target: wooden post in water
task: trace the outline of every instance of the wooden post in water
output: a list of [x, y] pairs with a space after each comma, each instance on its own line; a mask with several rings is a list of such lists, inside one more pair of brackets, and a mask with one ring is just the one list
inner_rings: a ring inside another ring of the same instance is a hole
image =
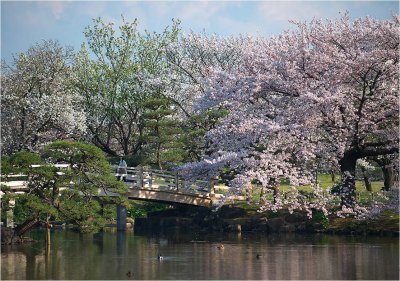
[[122, 205], [117, 205], [117, 230], [126, 230], [127, 216], [127, 214], [126, 207]]
[[51, 244], [51, 237], [50, 226], [51, 225], [47, 224], [47, 228], [46, 239], [46, 243], [49, 248]]
[[50, 247], [51, 243], [51, 231], [50, 233], [51, 224], [49, 222], [50, 216], [48, 216], [46, 220], [46, 244], [48, 248]]

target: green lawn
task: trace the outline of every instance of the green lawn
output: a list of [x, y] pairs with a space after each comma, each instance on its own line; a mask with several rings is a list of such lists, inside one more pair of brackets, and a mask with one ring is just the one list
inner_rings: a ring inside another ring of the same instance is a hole
[[[363, 181], [356, 180], [357, 199], [361, 203], [368, 203], [377, 198], [374, 193], [379, 192], [383, 185], [383, 181], [376, 181], [371, 183], [373, 193], [366, 191]], [[324, 190], [327, 188], [332, 186], [333, 184], [331, 180], [331, 176], [328, 174], [318, 174], [318, 181], [322, 189]], [[252, 196], [252, 200], [257, 201], [259, 198], [261, 189], [254, 185]], [[227, 192], [227, 187], [223, 185], [218, 185], [215, 192], [223, 194]], [[280, 191], [284, 193], [288, 191], [290, 186], [286, 183], [281, 183], [280, 188], [279, 186]], [[302, 186], [298, 189], [305, 192], [311, 192], [311, 186]], [[340, 177], [336, 176], [335, 184], [340, 182]], [[267, 197], [268, 199], [272, 199], [272, 195], [270, 193]]]
[[[331, 176], [328, 174], [319, 174], [318, 177], [318, 181], [322, 189], [326, 189], [327, 187], [331, 187], [333, 184], [331, 180]], [[371, 183], [373, 192], [378, 192], [380, 191], [382, 186], [383, 186], [383, 181], [377, 181]], [[356, 180], [356, 188], [358, 192], [362, 192], [366, 191], [363, 181]], [[280, 187], [282, 191], [286, 191], [289, 189], [289, 185], [284, 183], [283, 182], [280, 186]], [[310, 186], [303, 186], [298, 189], [306, 191], [311, 191], [311, 190]], [[336, 176], [335, 184], [340, 182], [340, 177]]]

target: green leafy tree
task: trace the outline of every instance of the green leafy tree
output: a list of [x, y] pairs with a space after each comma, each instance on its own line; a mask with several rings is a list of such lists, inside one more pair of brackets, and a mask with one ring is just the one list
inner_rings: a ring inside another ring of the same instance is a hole
[[[59, 219], [76, 223], [82, 232], [94, 232], [103, 226], [105, 222], [101, 210], [101, 201], [112, 203], [128, 205], [127, 199], [122, 196], [116, 197], [105, 197], [99, 198], [99, 190], [116, 193], [123, 195], [126, 191], [126, 186], [112, 175], [111, 168], [107, 162], [104, 153], [98, 148], [92, 145], [73, 141], [56, 141], [46, 146], [41, 154], [29, 152], [20, 152], [10, 157], [8, 170], [14, 172], [20, 172], [27, 176], [28, 190], [27, 194], [17, 196], [16, 212], [19, 220], [38, 220], [48, 223], [50, 219]], [[69, 168], [59, 170], [54, 163], [62, 163], [69, 164]]]
[[94, 20], [93, 25], [86, 28], [84, 32], [88, 43], [82, 47], [75, 64], [75, 70], [78, 75], [75, 87], [83, 98], [88, 120], [89, 137], [94, 144], [110, 155], [136, 155], [140, 150], [143, 144], [144, 125], [143, 114], [143, 103], [147, 98], [164, 91], [165, 85], [159, 81], [167, 72], [168, 65], [164, 60], [165, 46], [171, 42], [177, 40], [179, 22], [173, 22], [173, 26], [165, 29], [161, 34], [146, 32], [142, 35], [137, 29], [137, 21], [129, 22], [124, 20], [117, 30], [112, 23], [106, 23], [99, 18]]

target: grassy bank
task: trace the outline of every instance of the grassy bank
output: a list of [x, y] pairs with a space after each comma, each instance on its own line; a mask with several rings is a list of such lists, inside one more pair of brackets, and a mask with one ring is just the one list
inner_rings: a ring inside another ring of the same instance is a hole
[[399, 214], [389, 211], [384, 211], [379, 217], [372, 219], [361, 220], [357, 220], [353, 218], [347, 218], [331, 217], [325, 231], [332, 233], [357, 234], [372, 234], [399, 233]]

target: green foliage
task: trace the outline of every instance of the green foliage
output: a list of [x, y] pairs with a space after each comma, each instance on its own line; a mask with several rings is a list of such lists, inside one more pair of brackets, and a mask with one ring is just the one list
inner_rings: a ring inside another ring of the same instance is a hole
[[42, 221], [46, 221], [49, 216], [53, 219], [57, 219], [59, 213], [57, 209], [53, 205], [43, 201], [41, 198], [32, 194], [19, 194], [16, 198], [16, 202], [14, 210], [15, 221], [18, 223], [22, 223], [27, 220], [38, 219]]
[[147, 213], [145, 209], [138, 207], [134, 207], [127, 210], [127, 214], [129, 217], [136, 218], [145, 218], [147, 215]]
[[359, 234], [372, 233], [376, 234], [386, 232], [397, 233], [399, 229], [399, 214], [388, 210], [381, 213], [379, 217], [373, 218], [368, 218], [363, 220], [359, 220], [354, 218], [346, 218], [332, 217], [329, 223], [328, 230], [334, 233], [336, 232], [345, 233], [355, 233]]
[[106, 157], [102, 151], [96, 146], [80, 142], [66, 141], [58, 141], [52, 143], [45, 147], [43, 154], [43, 156], [49, 163], [59, 163], [61, 162], [70, 164], [70, 167], [62, 178], [64, 184], [70, 183], [72, 181], [73, 183], [70, 187], [83, 193], [88, 196], [92, 196], [96, 194], [98, 189], [109, 190], [123, 194], [127, 188], [124, 184], [116, 179], [111, 173], [111, 167], [107, 161]]
[[207, 145], [205, 142], [204, 136], [208, 131], [216, 126], [220, 120], [228, 114], [228, 110], [221, 108], [219, 109], [211, 109], [204, 113], [196, 115], [191, 116], [185, 123], [183, 127], [182, 141], [184, 145], [183, 149], [186, 153], [185, 154], [185, 161], [199, 161], [204, 153], [207, 153]]
[[60, 209], [62, 210], [60, 218], [66, 221], [78, 224], [79, 230], [85, 233], [95, 232], [102, 228], [106, 221], [101, 214], [101, 206], [99, 202], [95, 200], [91, 200], [86, 197], [81, 196], [76, 192], [72, 190], [68, 190], [63, 192], [60, 199]]
[[24, 151], [23, 151], [13, 154], [10, 158], [10, 163], [11, 161], [13, 167], [19, 169], [23, 170], [31, 168], [31, 165], [37, 165], [44, 164], [44, 162], [40, 155], [36, 153]]
[[176, 110], [172, 100], [160, 95], [147, 99], [143, 104], [145, 111], [143, 115], [145, 120], [144, 124], [146, 129], [143, 138], [146, 144], [145, 148], [142, 150], [148, 159], [145, 164], [156, 165], [161, 169], [166, 168], [171, 163], [175, 164], [181, 162], [183, 159], [183, 145], [181, 141], [183, 131], [180, 127], [180, 123], [174, 117]]
[[10, 162], [10, 157], [8, 156], [4, 156], [4, 154], [1, 158], [0, 164], [0, 168], [2, 176], [4, 175], [11, 174], [12, 172], [12, 166]]
[[[87, 42], [82, 48], [76, 59], [75, 70], [77, 74], [77, 80], [74, 87], [84, 99], [85, 110], [88, 114], [88, 128], [93, 136], [93, 143], [110, 155], [137, 155], [145, 143], [143, 136], [145, 129], [145, 119], [143, 115], [145, 103], [149, 106], [156, 104], [153, 97], [165, 92], [165, 86], [158, 83], [154, 87], [151, 80], [161, 78], [168, 72], [169, 66], [165, 58], [165, 47], [178, 39], [179, 27], [179, 22], [175, 21], [161, 33], [138, 32], [138, 21], [128, 22], [123, 18], [122, 23], [117, 29], [113, 23], [107, 23], [100, 18], [93, 20], [93, 24], [87, 27], [84, 32]], [[165, 108], [166, 112], [158, 112], [164, 115], [168, 113], [169, 108]]]
[[[7, 211], [10, 210], [10, 206], [9, 204], [10, 200], [14, 198], [14, 196], [13, 194], [6, 192], [2, 197], [0, 202], [1, 204], [1, 221], [6, 221], [7, 217]], [[2, 187], [2, 191], [5, 190], [3, 187], [5, 185], [1, 185]]]
[[[29, 194], [18, 195], [15, 210], [17, 222], [35, 218], [44, 221], [48, 219], [60, 219], [76, 223], [82, 232], [91, 232], [96, 231], [103, 226], [106, 221], [101, 212], [101, 206], [97, 199], [99, 190], [124, 194], [128, 188], [123, 182], [119, 181], [112, 175], [110, 166], [103, 152], [93, 145], [71, 141], [56, 141], [46, 146], [41, 154], [21, 152], [11, 156], [7, 165], [11, 167], [8, 171], [17, 172], [22, 172], [27, 175]], [[127, 198], [121, 196], [117, 197], [102, 197], [108, 203], [129, 205]], [[59, 170], [53, 164], [62, 163], [69, 164], [69, 167]], [[31, 166], [41, 163], [40, 167]]]
[[166, 210], [167, 209], [169, 205], [164, 203], [150, 202], [145, 202], [135, 201], [132, 205], [132, 207], [127, 209], [127, 213], [129, 217], [139, 218], [143, 218], [148, 216], [146, 215], [151, 212]]
[[313, 215], [312, 220], [319, 223], [325, 228], [327, 228], [329, 224], [329, 220], [327, 216], [321, 211], [319, 210], [317, 210], [313, 212]]

